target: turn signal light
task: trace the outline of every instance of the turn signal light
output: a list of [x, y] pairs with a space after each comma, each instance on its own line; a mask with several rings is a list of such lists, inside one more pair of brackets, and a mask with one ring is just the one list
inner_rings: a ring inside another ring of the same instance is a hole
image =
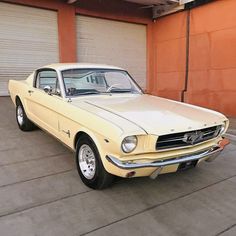
[[129, 171], [126, 175], [127, 178], [129, 178], [133, 177], [136, 173], [135, 171], [131, 171], [130, 173]]
[[223, 148], [231, 143], [230, 142], [228, 139], [225, 138], [220, 141], [218, 143], [221, 148]]

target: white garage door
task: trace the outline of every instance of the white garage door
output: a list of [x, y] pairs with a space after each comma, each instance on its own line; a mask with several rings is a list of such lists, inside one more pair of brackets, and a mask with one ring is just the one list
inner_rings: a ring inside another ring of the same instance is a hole
[[58, 62], [59, 58], [58, 45], [57, 12], [29, 7], [5, 3], [0, 3], [0, 95], [8, 95], [7, 85], [9, 79], [18, 79], [16, 80], [24, 79], [35, 69], [49, 63]]
[[146, 88], [146, 26], [137, 24], [126, 23], [83, 16], [78, 15], [77, 18], [77, 53], [79, 62], [102, 63], [118, 66], [127, 69], [139, 84], [142, 88]]

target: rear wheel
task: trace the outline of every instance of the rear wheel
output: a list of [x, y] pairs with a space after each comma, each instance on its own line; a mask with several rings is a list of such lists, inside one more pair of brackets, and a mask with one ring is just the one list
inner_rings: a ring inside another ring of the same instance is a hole
[[21, 102], [19, 101], [21, 100], [17, 100], [16, 105], [16, 117], [17, 123], [19, 127], [22, 131], [31, 131], [35, 129], [35, 125], [29, 120], [26, 114], [23, 106]]
[[77, 143], [76, 152], [76, 161], [78, 172], [84, 184], [93, 189], [103, 189], [108, 187], [112, 184], [114, 176], [107, 172], [104, 167], [101, 160], [99, 153], [95, 144], [91, 139], [91, 138], [85, 135], [81, 136], [83, 137], [80, 137]]

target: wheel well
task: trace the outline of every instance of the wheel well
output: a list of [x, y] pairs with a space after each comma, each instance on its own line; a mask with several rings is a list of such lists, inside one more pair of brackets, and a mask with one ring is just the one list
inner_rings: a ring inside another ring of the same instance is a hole
[[22, 102], [21, 101], [18, 95], [17, 95], [15, 99], [15, 103], [17, 104]]
[[78, 141], [82, 136], [86, 136], [90, 139], [92, 140], [90, 136], [86, 133], [82, 131], [79, 131], [76, 135], [74, 139], [74, 147], [76, 150], [76, 145]]

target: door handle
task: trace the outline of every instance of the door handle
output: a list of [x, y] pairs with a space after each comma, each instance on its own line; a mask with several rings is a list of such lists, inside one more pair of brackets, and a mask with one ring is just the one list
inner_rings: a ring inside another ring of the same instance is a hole
[[30, 94], [34, 92], [33, 90], [28, 90], [29, 95]]

